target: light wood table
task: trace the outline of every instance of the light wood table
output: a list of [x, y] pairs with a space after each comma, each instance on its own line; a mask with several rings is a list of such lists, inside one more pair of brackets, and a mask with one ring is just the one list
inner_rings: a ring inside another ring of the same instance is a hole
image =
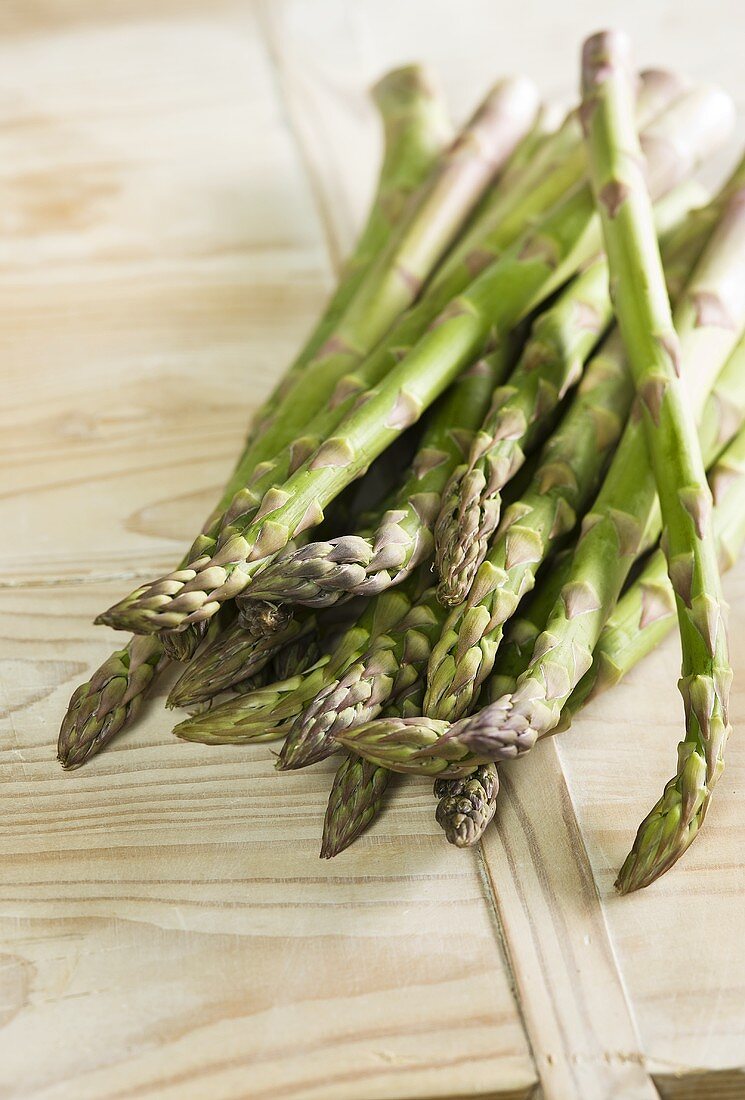
[[8, 0], [0, 6], [0, 320], [3, 459], [0, 564], [3, 813], [1, 830], [0, 1095], [15, 1100], [285, 1100], [544, 1097], [559, 1100], [745, 1097], [745, 748], [745, 564], [727, 578], [737, 672], [729, 763], [704, 833], [676, 871], [643, 895], [619, 900], [611, 883], [637, 824], [670, 772], [681, 721], [674, 640], [557, 739], [505, 773], [498, 820], [481, 849], [457, 853], [440, 838], [428, 783], [401, 783], [386, 813], [363, 840], [330, 864], [316, 858], [332, 764], [284, 777], [274, 771], [270, 746], [220, 751], [174, 741], [161, 690], [138, 725], [82, 770], [65, 776], [53, 757], [59, 721], [72, 690], [112, 648], [112, 634], [90, 624], [97, 611], [176, 560], [230, 467], [249, 417], [317, 313], [370, 194], [379, 142], [363, 88], [389, 65], [420, 57], [438, 67], [459, 118], [497, 74], [524, 69], [551, 95], [572, 93], [581, 36], [603, 21], [623, 23], [637, 36], [641, 61], [680, 66], [696, 78], [718, 79], [742, 96], [742, 17], [738, 3], [572, 3], [567, 10], [534, 0], [511, 6], [478, 0]]

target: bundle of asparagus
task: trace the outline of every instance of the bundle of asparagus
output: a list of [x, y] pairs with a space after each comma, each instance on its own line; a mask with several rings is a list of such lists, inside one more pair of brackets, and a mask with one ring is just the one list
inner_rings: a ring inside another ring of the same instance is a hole
[[[641, 827], [617, 882], [623, 892], [645, 886], [671, 867], [698, 833], [724, 760], [730, 678], [719, 571], [734, 563], [745, 539], [745, 159], [713, 198], [691, 178], [732, 130], [733, 108], [725, 93], [655, 70], [634, 75], [624, 36], [600, 33], [583, 46], [582, 101], [554, 130], [527, 79], [500, 81], [449, 146], [447, 114], [430, 77], [415, 65], [389, 74], [373, 89], [385, 136], [381, 174], [369, 218], [318, 326], [256, 417], [225, 492], [177, 569], [125, 597], [96, 621], [135, 632], [73, 695], [60, 732], [58, 755], [65, 769], [78, 768], [134, 719], [149, 688], [171, 660], [186, 662], [167, 702], [193, 711], [174, 728], [180, 739], [218, 745], [283, 740], [277, 768], [295, 771], [341, 752], [323, 827], [321, 855], [330, 859], [352, 843], [378, 815], [394, 772], [435, 778], [436, 820], [458, 848], [476, 844], [498, 810], [499, 762], [524, 755], [541, 737], [567, 727], [585, 702], [620, 679], [678, 623], [682, 642], [685, 727], [676, 774]], [[384, 462], [400, 439], [412, 460]]]

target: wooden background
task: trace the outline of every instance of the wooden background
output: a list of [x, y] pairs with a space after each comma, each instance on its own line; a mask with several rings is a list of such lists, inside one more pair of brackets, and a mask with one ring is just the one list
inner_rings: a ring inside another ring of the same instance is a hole
[[[505, 773], [498, 820], [481, 849], [458, 853], [438, 833], [428, 783], [401, 782], [388, 810], [363, 841], [330, 864], [316, 858], [332, 764], [287, 777], [274, 773], [270, 748], [220, 750], [174, 742], [160, 693], [139, 725], [79, 773], [63, 775], [53, 756], [58, 724], [72, 690], [112, 649], [112, 634], [90, 624], [97, 611], [176, 560], [229, 469], [249, 416], [317, 313], [369, 196], [379, 143], [364, 87], [391, 64], [422, 57], [438, 68], [458, 118], [500, 72], [526, 70], [552, 95], [573, 92], [580, 37], [603, 21], [622, 23], [637, 37], [640, 61], [680, 66], [694, 78], [718, 79], [742, 99], [742, 14], [736, 0], [550, 4], [485, 0], [4, 0], [0, 5], [0, 446], [0, 611], [3, 807], [0, 829], [0, 1096], [37, 1100], [270, 1100], [396, 1100], [543, 1096], [547, 1100], [745, 1097], [745, 748], [745, 564], [727, 578], [736, 663], [733, 742], [705, 832], [676, 871], [642, 895], [617, 899], [611, 882], [639, 821], [671, 771], [681, 722], [674, 640], [559, 738]], [[713, 171], [736, 159], [736, 143]]]

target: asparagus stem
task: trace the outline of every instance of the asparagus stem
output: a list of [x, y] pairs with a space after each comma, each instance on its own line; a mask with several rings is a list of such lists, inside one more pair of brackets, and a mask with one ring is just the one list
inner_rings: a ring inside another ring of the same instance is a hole
[[[292, 380], [325, 341], [354, 294], [377, 252], [385, 247], [410, 197], [420, 186], [441, 153], [448, 136], [447, 117], [442, 98], [432, 87], [431, 79], [417, 66], [410, 66], [385, 76], [372, 92], [380, 113], [384, 134], [384, 156], [377, 191], [367, 223], [350, 258], [338, 286], [321, 319], [288, 372]], [[169, 633], [145, 646], [133, 639], [114, 653], [74, 692], [60, 731], [57, 754], [64, 767], [76, 767], [98, 751], [136, 716], [144, 694], [168, 662], [161, 659], [166, 647], [178, 660], [192, 655], [203, 635], [201, 626], [177, 638]], [[261, 408], [240, 459], [216, 510], [221, 513], [244, 483], [246, 475], [242, 463], [261, 435], [261, 423], [276, 410], [291, 384], [283, 379]], [[124, 701], [112, 706], [112, 668]], [[144, 664], [153, 672], [143, 676]]]
[[[605, 626], [594, 652], [592, 667], [575, 689], [562, 712], [561, 728], [568, 727], [573, 717], [588, 701], [617, 683], [638, 663], [661, 643], [678, 622], [675, 596], [667, 571], [667, 560], [663, 551], [659, 548], [650, 556], [643, 570], [620, 600]], [[719, 566], [724, 573], [735, 564], [745, 544], [745, 431], [741, 428], [738, 434], [717, 460], [707, 476], [714, 502], [713, 520]]]
[[[172, 688], [167, 701], [168, 707], [187, 707], [210, 699], [267, 666], [275, 655], [298, 639], [305, 643], [315, 627], [315, 619], [309, 616], [291, 620], [283, 630], [269, 637], [258, 637], [247, 632], [236, 618], [216, 639], [193, 658]], [[276, 679], [283, 680], [286, 676], [278, 675]]]
[[[432, 176], [452, 132], [442, 96], [428, 73], [418, 66], [409, 66], [387, 73], [371, 91], [382, 123], [384, 151], [377, 190], [365, 225], [341, 273], [336, 291], [300, 352], [258, 412], [240, 458], [218, 503], [182, 563], [218, 533], [222, 514], [256, 468], [271, 458], [279, 447], [291, 443], [295, 435], [288, 410], [298, 403], [304, 416], [323, 409], [328, 395], [320, 384], [312, 385], [307, 377], [318, 363], [358, 294], [362, 292], [380, 255], [393, 248], [394, 238], [404, 231], [404, 221], [410, 219], [427, 178]], [[182, 662], [192, 657], [203, 636], [204, 628], [197, 623], [183, 632], [164, 632], [162, 641], [168, 656]], [[296, 389], [302, 380], [303, 393]]]
[[335, 774], [325, 816], [320, 857], [327, 859], [333, 858], [348, 847], [365, 831], [380, 812], [384, 795], [392, 774], [386, 769], [370, 763], [353, 754], [346, 754]]
[[495, 702], [508, 692], [514, 691], [518, 679], [529, 666], [535, 644], [546, 623], [571, 568], [572, 547], [568, 547], [552, 558], [543, 573], [539, 573], [537, 586], [531, 595], [520, 607], [520, 614], [512, 617], [505, 626], [504, 636], [500, 642], [494, 667], [482, 687], [478, 702], [484, 706]]
[[[594, 652], [592, 666], [574, 690], [563, 710], [560, 722], [551, 733], [568, 728], [573, 718], [589, 701], [616, 684], [667, 637], [677, 623], [675, 595], [667, 573], [667, 558], [659, 548], [651, 555], [641, 573], [621, 599], [604, 627]], [[713, 518], [719, 566], [723, 573], [733, 567], [745, 545], [745, 431], [741, 426], [739, 433], [718, 459], [708, 475], [714, 502]], [[495, 701], [507, 691], [513, 690], [517, 679], [527, 666], [534, 644], [545, 623], [564, 573], [564, 567], [559, 565], [531, 602], [526, 617], [512, 619], [499, 652], [498, 665], [486, 685], [488, 700]], [[464, 781], [439, 778], [435, 785], [435, 793], [440, 799], [437, 820], [446, 815], [446, 805], [454, 807]], [[745, 341], [729, 362], [737, 361], [741, 372], [745, 367]], [[745, 421], [745, 407], [743, 403], [740, 414], [740, 425]], [[480, 767], [472, 775], [479, 776]]]
[[472, 442], [467, 461], [454, 471], [445, 490], [435, 530], [440, 599], [447, 606], [459, 605], [466, 597], [499, 519], [502, 489], [524, 463], [527, 453], [550, 428], [556, 407], [569, 389], [579, 381], [586, 360], [611, 318], [612, 310], [607, 287], [607, 262], [600, 256], [565, 289], [555, 304], [538, 318], [518, 364], [509, 379], [495, 391], [489, 411]]
[[360, 534], [311, 543], [279, 559], [260, 574], [239, 600], [276, 600], [316, 607], [327, 607], [343, 598], [374, 595], [404, 579], [416, 565], [430, 557], [433, 545], [432, 530], [442, 490], [451, 472], [467, 451], [470, 439], [486, 408], [494, 385], [507, 371], [511, 360], [510, 347], [508, 342], [477, 362], [458, 379], [438, 403], [404, 483], [372, 533], [368, 535]]
[[301, 434], [310, 414], [324, 407], [340, 380], [365, 358], [399, 314], [411, 304], [487, 188], [532, 123], [538, 106], [534, 87], [522, 78], [503, 81], [493, 88], [432, 173], [423, 190], [405, 212], [402, 224], [370, 265], [327, 338], [307, 363], [286, 397], [277, 404], [270, 422], [265, 422], [260, 439], [261, 453], [248, 454], [242, 463], [243, 485], [247, 483], [257, 464], [273, 455]]
[[[404, 589], [398, 588], [369, 603], [340, 634], [332, 639], [317, 662], [303, 672], [286, 680], [271, 684], [257, 692], [228, 700], [175, 726], [174, 733], [183, 739], [213, 744], [250, 742], [258, 739], [268, 740], [289, 734], [295, 719], [323, 688], [340, 677], [346, 670], [369, 646], [371, 638], [387, 630], [409, 610], [410, 602]], [[283, 750], [282, 760], [291, 759], [294, 746], [294, 737]]]
[[[360, 634], [364, 633], [365, 642], [359, 646], [352, 659], [336, 663], [336, 677], [329, 676], [321, 688], [299, 713], [283, 747], [277, 766], [284, 770], [293, 770], [316, 763], [336, 751], [338, 747], [329, 731], [331, 726], [354, 721], [355, 710], [366, 706], [376, 714], [391, 696], [404, 693], [417, 678], [427, 651], [427, 631], [432, 632], [431, 611], [421, 596], [429, 580], [426, 564], [401, 585], [371, 600], [359, 620]], [[405, 663], [402, 669], [393, 668], [389, 652], [398, 648]], [[348, 648], [343, 642], [338, 650], [344, 651]]]
[[[488, 690], [489, 704], [472, 716], [450, 723], [442, 719], [411, 716], [386, 721], [376, 719], [339, 734], [341, 745], [380, 765], [402, 772], [459, 778], [485, 762], [512, 758], [531, 750], [537, 738], [553, 732], [572, 693], [592, 665], [592, 654], [635, 558], [656, 543], [662, 522], [639, 419], [630, 420], [592, 512], [585, 517], [583, 532], [568, 564], [553, 573], [561, 586], [533, 646], [530, 662], [500, 698]], [[696, 374], [699, 404], [703, 396], [702, 374], [710, 373], [735, 337], [732, 329], [721, 325], [722, 307], [745, 328], [745, 209], [735, 196], [711, 237], [675, 315], [683, 343], [682, 361], [686, 379]], [[735, 410], [745, 410], [744, 347], [736, 345], [704, 407], [702, 437], [710, 440], [705, 458], [710, 463], [741, 426]], [[690, 308], [691, 302], [720, 304], [707, 318]], [[531, 645], [534, 635], [521, 639], [521, 652]]]
[[[620, 438], [633, 398], [634, 387], [626, 366], [621, 336], [614, 331], [590, 362], [569, 410], [540, 453], [535, 473], [526, 491], [508, 507], [484, 562], [480, 565], [466, 602], [451, 610], [431, 659], [427, 675], [428, 688], [423, 708], [428, 716], [450, 720], [464, 716], [477, 698], [482, 684], [490, 676], [505, 624], [534, 583], [537, 570], [559, 540], [571, 531], [593, 497], [608, 459]], [[663, 232], [682, 218], [699, 191], [689, 184], [678, 188], [657, 206], [658, 224]], [[673, 267], [686, 259], [678, 248]]]
[[[588, 187], [582, 186], [505, 251], [501, 258], [480, 274], [465, 293], [453, 301], [434, 326], [357, 408], [345, 418], [336, 435], [329, 438], [282, 486], [266, 493], [259, 509], [224, 526], [215, 555], [205, 553], [186, 568], [141, 588], [100, 617], [99, 621], [148, 634], [165, 628], [176, 629], [212, 617], [224, 601], [240, 594], [258, 572], [276, 558], [290, 540], [322, 521], [324, 507], [433, 402], [468, 364], [483, 352], [488, 342], [504, 336], [516, 323], [595, 254], [599, 246], [599, 228]], [[685, 111], [678, 105], [668, 113], [669, 136], [677, 136], [680, 144], [651, 145], [647, 162], [656, 187], [671, 189], [706, 147], [718, 128], [711, 124], [711, 111], [729, 114], [729, 101], [702, 90], [697, 97], [688, 97]], [[690, 139], [704, 101], [710, 124], [699, 146], [683, 145]]]
[[732, 676], [726, 631], [726, 619], [711, 519], [712, 502], [691, 408], [680, 375], [680, 350], [663, 276], [649, 195], [637, 163], [641, 154], [634, 122], [629, 74], [630, 44], [624, 35], [606, 32], [592, 37], [584, 45], [582, 77], [590, 176], [603, 226], [618, 319], [634, 381], [664, 526], [662, 540], [677, 606], [682, 649], [682, 677], [679, 684], [686, 711], [686, 733], [678, 751], [678, 770], [661, 801], [642, 825], [616, 884], [623, 893], [648, 885], [675, 864], [699, 832], [716, 782], [724, 769], [724, 751], [729, 732], [729, 693]]
[[428, 569], [425, 565], [409, 586], [413, 596], [409, 611], [386, 631], [372, 636], [369, 648], [336, 680], [326, 685], [296, 720], [292, 733], [292, 749], [287, 751], [285, 767], [300, 768], [316, 762], [339, 749], [335, 739], [339, 732], [376, 717], [383, 709], [392, 706], [413, 687], [419, 687], [433, 643], [441, 628], [440, 613], [433, 588], [427, 588], [421, 595], [414, 591], [426, 585]]

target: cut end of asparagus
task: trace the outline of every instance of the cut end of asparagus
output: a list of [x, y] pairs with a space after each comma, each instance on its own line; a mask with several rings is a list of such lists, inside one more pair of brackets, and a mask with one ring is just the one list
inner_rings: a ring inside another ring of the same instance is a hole
[[292, 621], [293, 611], [289, 605], [262, 600], [246, 600], [240, 601], [241, 611], [240, 620], [242, 626], [248, 630], [254, 636], [260, 638], [269, 638], [286, 629]]
[[582, 48], [582, 82], [584, 88], [591, 87], [601, 79], [605, 79], [609, 69], [621, 67], [631, 75], [633, 71], [631, 42], [629, 37], [624, 31], [610, 29], [595, 33], [586, 39]]

